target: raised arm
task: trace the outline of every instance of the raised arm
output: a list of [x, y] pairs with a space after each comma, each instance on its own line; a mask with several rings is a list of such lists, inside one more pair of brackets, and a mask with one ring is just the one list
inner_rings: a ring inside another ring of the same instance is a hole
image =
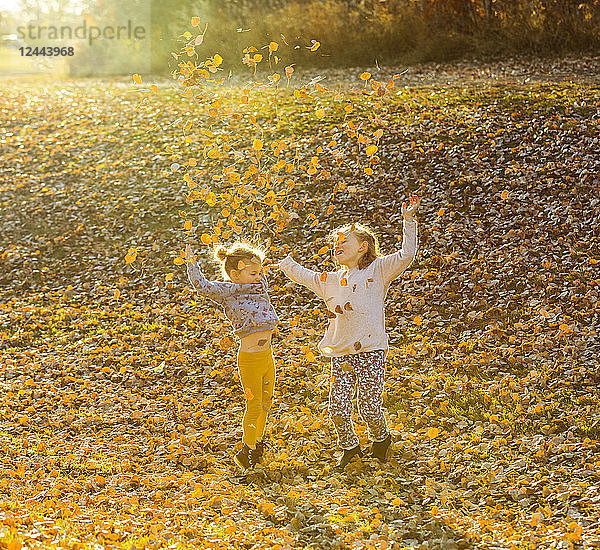
[[279, 267], [285, 274], [288, 278], [297, 283], [307, 287], [320, 297], [324, 298], [323, 284], [320, 278], [320, 274], [304, 267], [299, 264], [289, 255], [279, 263]]
[[235, 293], [239, 285], [230, 282], [212, 281], [208, 280], [200, 270], [196, 262], [194, 261], [187, 264], [187, 271], [189, 280], [198, 293], [216, 302], [220, 303], [229, 296]]
[[403, 233], [402, 248], [397, 252], [383, 256], [378, 259], [382, 275], [386, 282], [390, 282], [400, 276], [410, 265], [416, 256], [417, 244], [417, 224], [416, 220], [408, 221], [405, 220], [403, 224]]
[[414, 215], [420, 204], [420, 198], [414, 195], [410, 200], [410, 204], [402, 203], [403, 225], [403, 233], [402, 246], [401, 250], [395, 253], [381, 257], [378, 260], [382, 275], [386, 283], [388, 283], [400, 276], [409, 266], [415, 258], [417, 249], [417, 222], [414, 217]]

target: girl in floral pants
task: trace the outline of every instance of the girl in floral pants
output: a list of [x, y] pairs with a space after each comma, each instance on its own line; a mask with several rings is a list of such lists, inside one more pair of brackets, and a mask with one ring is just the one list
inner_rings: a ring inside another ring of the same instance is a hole
[[288, 256], [279, 263], [279, 267], [290, 279], [309, 288], [326, 302], [329, 325], [318, 347], [323, 356], [332, 358], [329, 412], [337, 432], [339, 443], [344, 452], [337, 467], [344, 468], [354, 456], [363, 456], [352, 422], [352, 403], [354, 392], [358, 388], [358, 405], [360, 414], [367, 424], [372, 442], [370, 455], [381, 460], [386, 460], [391, 441], [382, 408], [382, 394], [385, 372], [385, 360], [388, 348], [388, 338], [385, 328], [384, 302], [390, 284], [406, 270], [416, 256], [417, 242], [417, 223], [414, 216], [421, 200], [414, 195], [408, 204], [402, 204], [403, 224], [403, 248], [398, 252], [384, 256], [380, 255], [378, 240], [375, 234], [365, 226], [354, 224], [335, 231], [334, 258], [343, 267], [337, 271], [321, 273], [304, 268]]

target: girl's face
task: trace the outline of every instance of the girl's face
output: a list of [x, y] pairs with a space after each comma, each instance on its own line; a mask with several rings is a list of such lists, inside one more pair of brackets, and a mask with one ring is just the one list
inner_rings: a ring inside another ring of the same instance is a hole
[[345, 234], [340, 232], [337, 237], [334, 248], [334, 257], [341, 265], [353, 267], [357, 265], [362, 256], [367, 252], [368, 247], [368, 243], [365, 241], [360, 242], [354, 234], [350, 232]]
[[237, 284], [256, 284], [261, 282], [262, 265], [260, 261], [256, 259], [245, 261], [240, 261], [238, 265], [240, 269], [231, 271], [229, 275], [232, 281]]

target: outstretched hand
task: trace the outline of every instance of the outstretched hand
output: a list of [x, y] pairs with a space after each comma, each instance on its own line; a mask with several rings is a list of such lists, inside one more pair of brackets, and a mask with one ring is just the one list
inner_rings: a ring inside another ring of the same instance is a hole
[[191, 262], [195, 262], [195, 256], [192, 249], [191, 245], [188, 243], [187, 245], [186, 243], [185, 253], [185, 257], [186, 261]]
[[402, 213], [404, 220], [408, 221], [412, 221], [414, 219], [414, 215], [420, 204], [421, 200], [417, 195], [410, 196], [410, 202], [408, 206], [404, 201], [402, 205]]

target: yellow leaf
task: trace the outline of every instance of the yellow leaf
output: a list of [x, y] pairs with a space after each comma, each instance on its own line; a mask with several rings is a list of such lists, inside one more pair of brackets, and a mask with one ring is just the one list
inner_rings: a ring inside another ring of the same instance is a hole
[[277, 51], [279, 46], [277, 42], [272, 41], [269, 45], [269, 50], [272, 52]]
[[113, 295], [113, 299], [118, 300], [120, 296], [120, 291], [119, 289], [115, 289], [115, 291]]
[[18, 539], [14, 539], [9, 542], [4, 543], [6, 546], [6, 550], [21, 550], [22, 546], [22, 544]]
[[226, 336], [221, 339], [219, 343], [219, 347], [224, 351], [225, 351], [230, 348], [233, 344], [233, 342], [229, 336]]
[[172, 281], [174, 276], [174, 274], [172, 273], [168, 273], [165, 277], [165, 281], [168, 282]]
[[223, 59], [219, 54], [215, 54], [214, 58], [213, 59], [213, 64], [216, 68], [217, 67], [222, 64], [223, 60]]
[[506, 200], [507, 199], [509, 195], [509, 191], [507, 190], [503, 190], [501, 194], [501, 198], [504, 200]]
[[320, 119], [324, 118], [325, 114], [325, 113], [324, 109], [319, 109], [315, 111], [315, 116], [319, 119]]
[[366, 149], [366, 154], [369, 156], [371, 156], [377, 152], [377, 148], [378, 149], [376, 145], [369, 145]]
[[413, 321], [416, 325], [420, 325], [422, 324], [422, 320], [421, 316], [416, 316]]
[[263, 145], [263, 140], [259, 139], [254, 139], [252, 147], [252, 149], [256, 151], [260, 151], [262, 149]]
[[427, 434], [429, 438], [433, 439], [437, 437], [440, 433], [440, 429], [434, 427], [430, 427], [428, 430]]
[[184, 259], [178, 256], [174, 260], [174, 264], [177, 265], [183, 265], [184, 263]]
[[191, 230], [192, 228], [192, 224], [191, 220], [186, 220], [184, 224], [184, 229], [187, 230]]
[[382, 129], [378, 129], [375, 133], [374, 131], [373, 137], [376, 139], [380, 139], [381, 138], [383, 134], [383, 130]]
[[138, 84], [140, 84], [142, 83], [142, 79], [140, 75], [138, 74], [134, 74], [133, 76], [133, 80]]
[[153, 84], [150, 86], [151, 90], [155, 93], [158, 93], [158, 89], [157, 85]]
[[198, 26], [200, 22], [200, 18], [198, 17], [192, 17], [191, 21], [191, 25], [194, 27], [196, 27]]
[[319, 255], [327, 253], [329, 250], [329, 246], [324, 246], [318, 250], [317, 254], [319, 254]]
[[261, 60], [262, 62], [263, 56], [260, 54], [255, 54], [253, 57], [253, 59], [255, 63], [259, 63]]
[[203, 244], [207, 245], [211, 244], [212, 240], [211, 236], [205, 233], [201, 235], [201, 240]]
[[308, 49], [313, 52], [317, 50], [320, 46], [321, 45], [320, 42], [313, 40], [312, 41], [312, 46]]
[[438, 217], [440, 217], [445, 213], [445, 209], [444, 208], [440, 208], [440, 210], [438, 212]]
[[543, 517], [541, 513], [537, 512], [533, 514], [529, 522], [530, 525], [534, 527], [538, 526], [542, 521]]
[[125, 257], [125, 260], [127, 264], [131, 264], [132, 263], [136, 260], [137, 256], [137, 249], [131, 247]]
[[366, 81], [370, 79], [372, 75], [368, 72], [364, 72], [360, 75], [360, 79], [364, 81]]

